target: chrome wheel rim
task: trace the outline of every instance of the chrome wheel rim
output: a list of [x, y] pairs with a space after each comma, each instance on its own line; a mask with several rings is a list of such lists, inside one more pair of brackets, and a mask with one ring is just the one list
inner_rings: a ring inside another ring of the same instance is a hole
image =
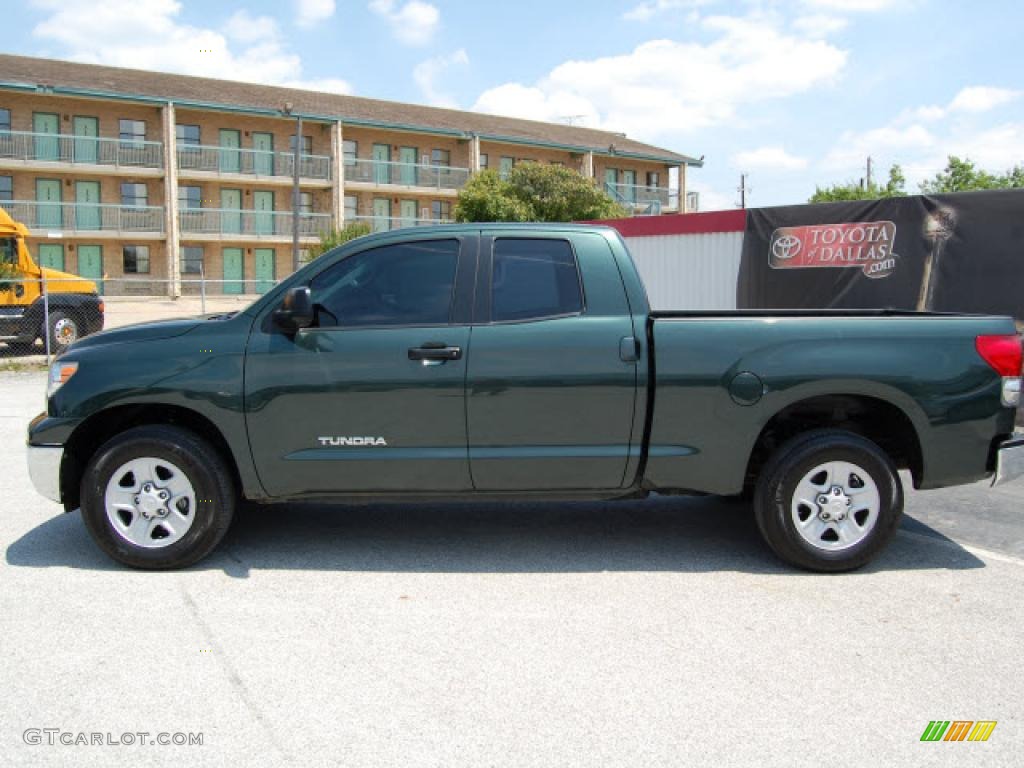
[[792, 521], [801, 538], [816, 549], [827, 551], [840, 551], [855, 546], [868, 536], [877, 523], [881, 506], [881, 499], [877, 485], [869, 473], [861, 467], [849, 462], [836, 461], [820, 464], [806, 473], [794, 489], [791, 505]]
[[195, 492], [191, 481], [181, 469], [167, 460], [153, 457], [141, 457], [122, 464], [110, 477], [105, 491], [105, 506], [108, 519], [112, 527], [123, 539], [136, 546], [149, 549], [168, 547], [181, 539], [193, 525], [196, 508]]
[[74, 321], [68, 318], [61, 318], [54, 324], [54, 336], [58, 345], [63, 346], [67, 346], [75, 342], [78, 336], [77, 326]]

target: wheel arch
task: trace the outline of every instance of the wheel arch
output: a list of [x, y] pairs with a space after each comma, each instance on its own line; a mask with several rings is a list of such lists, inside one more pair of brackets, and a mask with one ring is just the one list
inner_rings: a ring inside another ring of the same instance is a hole
[[843, 429], [862, 436], [877, 444], [889, 457], [898, 469], [910, 470], [916, 488], [920, 485], [924, 472], [924, 456], [919, 433], [914, 421], [903, 408], [885, 399], [870, 395], [851, 393], [814, 395], [789, 403], [774, 414], [759, 432], [748, 457], [745, 479], [745, 484], [752, 484], [771, 455], [778, 447], [796, 435], [821, 428]]
[[237, 462], [228, 442], [219, 428], [207, 417], [186, 407], [167, 404], [128, 404], [111, 407], [93, 414], [79, 424], [65, 445], [65, 453], [61, 468], [60, 485], [64, 507], [69, 511], [80, 506], [80, 486], [83, 473], [93, 455], [106, 441], [129, 428], [146, 425], [170, 425], [187, 429], [208, 442], [224, 461], [230, 472], [235, 489], [240, 492], [243, 486]]

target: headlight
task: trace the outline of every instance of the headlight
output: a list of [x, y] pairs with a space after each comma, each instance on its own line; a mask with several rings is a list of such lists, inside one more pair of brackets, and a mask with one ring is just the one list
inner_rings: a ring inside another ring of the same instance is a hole
[[57, 361], [51, 365], [49, 373], [47, 392], [47, 397], [50, 397], [78, 371], [78, 362]]

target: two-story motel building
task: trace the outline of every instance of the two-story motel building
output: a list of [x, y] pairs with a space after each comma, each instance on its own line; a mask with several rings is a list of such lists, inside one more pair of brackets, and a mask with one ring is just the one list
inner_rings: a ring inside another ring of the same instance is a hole
[[[41, 263], [94, 279], [139, 280], [140, 290], [179, 295], [183, 277], [226, 281], [211, 290], [241, 293], [259, 292], [293, 270], [292, 225], [295, 137], [299, 118], [300, 249], [315, 243], [324, 229], [364, 220], [377, 230], [442, 222], [451, 218], [457, 193], [471, 175], [487, 167], [506, 173], [519, 162], [558, 163], [581, 172], [637, 213], [685, 212], [696, 208], [696, 198], [686, 192], [687, 167], [701, 164], [698, 160], [605, 131], [328, 93], [0, 54], [0, 205], [31, 230], [30, 248]], [[677, 169], [678, 187], [668, 187], [671, 169]]]

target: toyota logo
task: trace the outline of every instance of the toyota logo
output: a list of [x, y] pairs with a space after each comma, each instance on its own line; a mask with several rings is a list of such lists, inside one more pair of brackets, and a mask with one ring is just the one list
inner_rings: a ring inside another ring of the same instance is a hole
[[797, 237], [790, 234], [779, 236], [772, 244], [772, 253], [778, 259], [783, 260], [787, 260], [792, 258], [800, 252], [802, 245], [802, 241]]

